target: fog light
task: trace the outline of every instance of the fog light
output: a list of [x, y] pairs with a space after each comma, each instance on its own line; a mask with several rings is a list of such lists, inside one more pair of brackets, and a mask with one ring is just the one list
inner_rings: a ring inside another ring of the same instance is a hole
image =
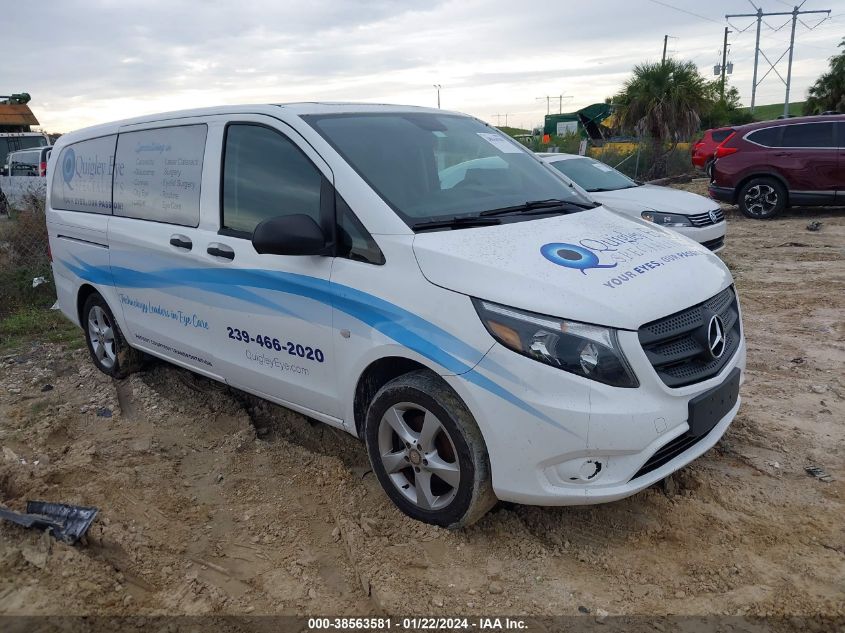
[[562, 482], [574, 484], [586, 484], [595, 482], [600, 478], [600, 474], [607, 468], [607, 459], [603, 456], [587, 458], [582, 457], [557, 464], [554, 468], [556, 474]]

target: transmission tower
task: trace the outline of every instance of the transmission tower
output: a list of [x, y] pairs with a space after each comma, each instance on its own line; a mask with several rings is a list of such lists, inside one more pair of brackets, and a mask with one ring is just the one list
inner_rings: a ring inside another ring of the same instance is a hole
[[[796, 25], [798, 21], [809, 30], [813, 30], [830, 17], [831, 10], [800, 10], [806, 0], [804, 0], [789, 12], [765, 12], [750, 0], [749, 1], [756, 10], [756, 13], [736, 14], [726, 14], [725, 18], [730, 25], [730, 18], [756, 17], [756, 36], [754, 65], [752, 83], [752, 94], [750, 110], [753, 115], [755, 107], [757, 87], [773, 70], [785, 85], [784, 116], [788, 118], [792, 67]], [[768, 57], [760, 48], [760, 41], [761, 25], [764, 24], [773, 31], [778, 31], [791, 22], [791, 33], [789, 46], [773, 64]], [[809, 14], [822, 14], [827, 14], [825, 18], [811, 26], [805, 23], [799, 16]], [[791, 16], [789, 20], [776, 28], [765, 22], [764, 18], [773, 16]], [[761, 54], [770, 67], [759, 81], [757, 80], [758, 72], [758, 61]], [[788, 54], [787, 76], [785, 80], [777, 69], [777, 64]], [[744, 29], [737, 29], [740, 34], [752, 26], [750, 25]]]

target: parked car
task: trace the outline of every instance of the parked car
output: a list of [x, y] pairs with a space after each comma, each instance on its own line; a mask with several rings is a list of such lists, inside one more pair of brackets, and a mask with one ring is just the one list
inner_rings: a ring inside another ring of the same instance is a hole
[[845, 115], [821, 115], [762, 122], [738, 127], [716, 150], [716, 158], [709, 193], [715, 199], [737, 205], [742, 213], [748, 217], [758, 219], [772, 218], [786, 208], [794, 206], [845, 205]]
[[52, 147], [48, 145], [34, 149], [23, 150], [10, 153], [7, 157], [9, 176], [20, 176], [43, 177], [47, 176], [47, 167]]
[[691, 160], [694, 166], [706, 173], [708, 177], [712, 176], [711, 170], [715, 158], [714, 154], [716, 147], [720, 144], [733, 132], [733, 128], [729, 127], [722, 127], [724, 128], [709, 129], [704, 132], [702, 138], [691, 145]]
[[50, 144], [46, 135], [42, 133], [32, 132], [2, 132], [0, 135], [0, 175], [5, 176], [9, 175], [9, 170], [8, 157], [9, 153], [25, 149], [31, 149], [46, 146]]
[[[412, 518], [455, 528], [478, 520], [497, 500], [546, 505], [588, 504], [620, 499], [648, 487], [701, 455], [719, 440], [737, 413], [746, 352], [738, 300], [730, 273], [720, 259], [668, 230], [600, 208], [521, 145], [476, 118], [435, 109], [383, 105], [306, 103], [186, 110], [107, 124], [61, 136], [51, 158], [47, 224], [60, 310], [83, 329], [93, 364], [108, 376], [123, 377], [137, 369], [145, 353], [267, 399], [344, 430], [364, 440], [375, 475], [390, 499]], [[469, 168], [447, 188], [439, 174], [461, 162], [497, 157], [505, 168]]]
[[704, 196], [676, 189], [637, 182], [609, 166], [590, 157], [558, 153], [540, 154], [541, 158], [586, 191], [590, 197], [608, 208], [670, 228], [700, 243], [713, 251], [720, 251], [724, 246], [726, 231], [726, 221], [720, 206]]

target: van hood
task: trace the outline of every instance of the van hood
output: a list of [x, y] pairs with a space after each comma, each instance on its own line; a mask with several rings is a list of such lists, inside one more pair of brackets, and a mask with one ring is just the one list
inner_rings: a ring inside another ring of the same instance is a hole
[[706, 213], [712, 209], [718, 208], [719, 204], [706, 197], [686, 191], [665, 187], [645, 184], [637, 187], [606, 192], [591, 192], [588, 196], [609, 208], [628, 214], [635, 214], [638, 218], [642, 212], [648, 210], [665, 213], [673, 213], [687, 215]]
[[423, 275], [436, 285], [471, 296], [538, 313], [617, 328], [635, 330], [641, 325], [708, 299], [732, 283], [731, 274], [720, 259], [705, 248], [677, 233], [639, 220], [633, 220], [602, 208], [572, 214], [492, 226], [419, 233], [414, 238], [413, 249]]

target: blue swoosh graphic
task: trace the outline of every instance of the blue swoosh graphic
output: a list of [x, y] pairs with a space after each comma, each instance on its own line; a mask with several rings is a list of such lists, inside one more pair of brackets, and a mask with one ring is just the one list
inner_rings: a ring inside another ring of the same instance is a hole
[[[434, 324], [388, 301], [354, 288], [322, 279], [294, 273], [258, 269], [168, 268], [148, 272], [117, 266], [92, 266], [75, 257], [77, 265], [61, 259], [63, 265], [80, 277], [94, 283], [132, 288], [166, 288], [195, 286], [207, 291], [261, 305], [298, 318], [304, 318], [246, 288], [270, 290], [303, 297], [331, 306], [378, 331], [403, 346], [416, 352], [430, 360], [551, 425], [569, 433], [574, 433], [484, 375], [472, 370], [480, 353], [468, 344]], [[472, 365], [462, 362], [461, 358], [472, 360]]]

